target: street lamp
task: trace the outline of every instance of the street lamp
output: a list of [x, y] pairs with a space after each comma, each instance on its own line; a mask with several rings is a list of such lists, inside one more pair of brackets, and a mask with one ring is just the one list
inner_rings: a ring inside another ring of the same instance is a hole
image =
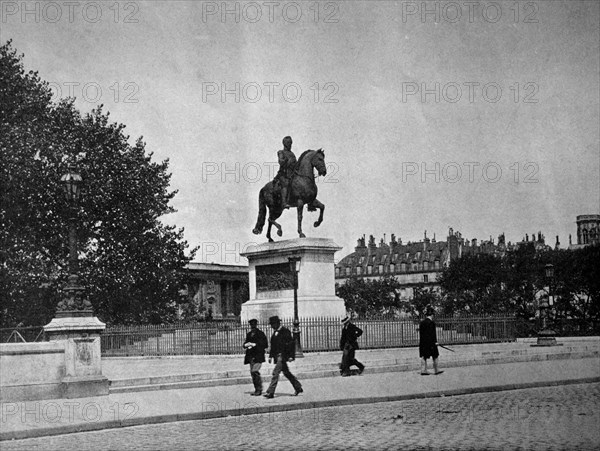
[[69, 271], [68, 282], [64, 290], [66, 294], [64, 298], [58, 303], [56, 317], [93, 316], [92, 304], [84, 296], [84, 288], [78, 285], [78, 274], [79, 270], [77, 248], [77, 215], [81, 190], [82, 177], [76, 171], [75, 166], [69, 166], [68, 172], [61, 177], [61, 182], [63, 186], [65, 197], [69, 205]]
[[540, 316], [542, 320], [542, 330], [538, 333], [537, 342], [537, 346], [553, 346], [557, 345], [554, 331], [548, 328], [547, 324], [548, 312], [549, 307], [552, 303], [551, 299], [554, 274], [554, 266], [549, 263], [545, 265], [545, 276], [548, 287], [548, 297], [542, 297], [540, 304]]
[[293, 335], [295, 344], [296, 354], [296, 358], [303, 358], [304, 356], [302, 350], [300, 336], [299, 320], [298, 311], [298, 299], [297, 295], [298, 289], [298, 275], [300, 268], [300, 264], [301, 258], [298, 256], [292, 256], [288, 258], [291, 271], [293, 275], [294, 303]]

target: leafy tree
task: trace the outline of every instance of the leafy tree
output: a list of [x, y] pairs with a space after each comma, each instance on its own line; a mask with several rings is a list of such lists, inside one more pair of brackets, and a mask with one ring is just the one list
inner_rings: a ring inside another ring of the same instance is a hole
[[182, 283], [182, 269], [193, 256], [195, 249], [186, 257], [188, 245], [183, 239], [183, 230], [162, 224], [158, 218], [175, 210], [168, 204], [177, 192], [168, 190], [171, 175], [167, 171], [169, 161], [153, 162], [141, 137], [131, 146], [122, 124], [112, 123], [100, 107], [85, 115], [76, 110], [71, 98], [52, 103], [49, 86], [33, 71], [26, 72], [21, 59], [9, 42], [0, 47], [0, 284], [0, 326], [11, 327], [19, 323], [36, 325], [45, 324], [52, 318], [66, 275], [69, 207], [63, 197], [60, 179], [70, 164], [75, 164], [84, 181], [84, 195], [79, 205], [77, 218], [80, 259], [80, 279], [98, 316], [107, 323], [158, 323], [174, 319], [177, 303], [184, 299], [179, 293]]
[[436, 306], [440, 305], [442, 301], [441, 296], [437, 292], [430, 288], [426, 288], [422, 286], [414, 287], [414, 293], [413, 298], [405, 307], [406, 311], [418, 317], [425, 314], [426, 307], [430, 306], [435, 308]]
[[502, 259], [502, 265], [504, 270], [502, 276], [502, 281], [506, 289], [504, 300], [507, 312], [515, 313], [517, 317], [528, 320], [534, 317], [538, 309], [538, 302], [537, 297], [541, 288], [544, 286], [543, 275], [543, 263], [537, 254], [533, 243], [524, 243], [516, 249], [509, 251]]
[[505, 271], [500, 258], [490, 254], [469, 254], [451, 262], [449, 266], [443, 269], [439, 281], [445, 295], [445, 300], [442, 305], [444, 314], [465, 313], [481, 314], [500, 312], [506, 310], [506, 303], [503, 294], [505, 290], [503, 284]]
[[400, 311], [401, 305], [397, 291], [401, 285], [394, 277], [386, 276], [381, 278], [372, 280], [364, 278], [353, 277], [347, 280], [345, 284], [336, 286], [336, 295], [344, 299], [347, 310], [361, 317], [394, 313]]

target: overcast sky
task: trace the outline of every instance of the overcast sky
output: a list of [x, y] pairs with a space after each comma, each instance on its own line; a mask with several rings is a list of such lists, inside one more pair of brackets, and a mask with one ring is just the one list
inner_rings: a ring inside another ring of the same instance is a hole
[[[451, 226], [467, 238], [489, 239], [503, 233], [513, 242], [540, 230], [553, 245], [557, 234], [564, 248], [571, 233], [576, 242], [576, 215], [600, 213], [599, 84], [600, 1], [559, 1], [511, 2], [428, 2], [426, 12], [422, 2], [228, 2], [226, 12], [220, 2], [1, 2], [0, 38], [25, 54], [25, 65], [50, 82], [57, 96], [77, 96], [76, 105], [85, 112], [102, 102], [114, 120], [125, 124], [132, 141], [142, 134], [156, 161], [169, 158], [173, 189], [180, 190], [173, 203], [178, 212], [163, 219], [184, 228], [189, 244], [201, 247], [195, 260], [219, 263], [246, 264], [236, 253], [251, 243], [266, 241], [250, 232], [256, 223], [258, 191], [274, 174], [282, 137], [292, 135], [296, 155], [307, 149], [324, 148], [330, 174], [318, 180], [319, 198], [326, 206], [324, 223], [317, 229], [311, 227], [318, 213], [305, 213], [303, 228], [307, 236], [331, 238], [345, 248], [335, 256], [338, 260], [348, 253], [363, 234], [389, 238], [392, 233], [406, 242], [422, 239], [424, 231], [442, 241]], [[296, 212], [290, 210], [281, 219], [285, 238], [296, 238]]]

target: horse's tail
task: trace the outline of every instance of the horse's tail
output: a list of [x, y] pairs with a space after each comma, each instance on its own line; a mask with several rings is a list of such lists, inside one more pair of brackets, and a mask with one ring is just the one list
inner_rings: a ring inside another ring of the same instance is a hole
[[253, 233], [259, 235], [262, 233], [263, 227], [265, 223], [266, 217], [266, 212], [267, 210], [265, 196], [265, 187], [259, 191], [259, 211], [257, 220], [254, 230], [253, 228]]

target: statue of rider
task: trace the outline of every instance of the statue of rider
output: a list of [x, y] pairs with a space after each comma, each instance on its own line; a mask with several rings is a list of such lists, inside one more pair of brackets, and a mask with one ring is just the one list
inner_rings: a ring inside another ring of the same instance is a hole
[[276, 183], [279, 183], [281, 190], [281, 201], [284, 208], [290, 208], [289, 199], [290, 185], [294, 172], [297, 161], [295, 154], [291, 151], [292, 143], [292, 139], [289, 135], [283, 138], [283, 149], [277, 152], [278, 160], [280, 166], [277, 174], [274, 179]]

